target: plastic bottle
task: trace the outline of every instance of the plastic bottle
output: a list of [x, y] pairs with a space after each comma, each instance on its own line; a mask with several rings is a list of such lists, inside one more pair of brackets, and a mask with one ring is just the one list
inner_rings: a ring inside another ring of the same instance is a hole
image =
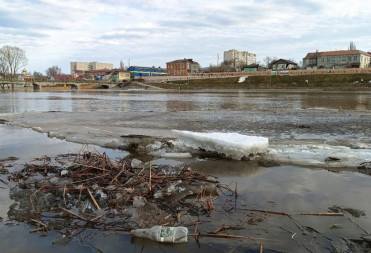
[[141, 229], [131, 230], [131, 234], [137, 237], [150, 239], [154, 241], [162, 242], [177, 243], [186, 243], [187, 241], [188, 229], [185, 227], [180, 227], [182, 226], [176, 227], [155, 226], [149, 229]]

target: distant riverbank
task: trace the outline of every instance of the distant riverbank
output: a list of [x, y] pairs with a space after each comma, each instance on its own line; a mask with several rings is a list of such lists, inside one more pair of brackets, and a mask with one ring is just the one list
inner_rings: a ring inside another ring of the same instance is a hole
[[307, 75], [301, 75], [293, 76], [289, 75], [279, 76], [247, 76], [242, 83], [240, 77], [217, 78], [203, 79], [195, 79], [169, 82], [165, 83], [157, 83], [152, 85], [160, 88], [169, 89], [247, 89], [279, 89], [283, 88], [290, 89], [320, 88], [339, 89], [350, 88], [358, 89], [371, 88], [371, 74], [361, 73], [363, 74], [329, 74]]

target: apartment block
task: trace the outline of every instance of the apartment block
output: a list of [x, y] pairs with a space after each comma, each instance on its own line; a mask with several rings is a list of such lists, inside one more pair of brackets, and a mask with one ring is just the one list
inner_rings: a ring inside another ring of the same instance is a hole
[[256, 63], [256, 54], [251, 53], [247, 51], [239, 51], [235, 49], [230, 49], [232, 50], [224, 51], [224, 62], [229, 62], [232, 67], [236, 68], [240, 68], [244, 66]]
[[71, 75], [75, 75], [77, 70], [78, 71], [80, 72], [83, 71], [104, 70], [112, 70], [113, 68], [113, 64], [109, 63], [91, 62], [70, 62], [70, 65]]

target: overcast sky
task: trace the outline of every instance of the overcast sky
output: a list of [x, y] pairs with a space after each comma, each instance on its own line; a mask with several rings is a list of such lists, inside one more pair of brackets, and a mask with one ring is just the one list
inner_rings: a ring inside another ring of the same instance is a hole
[[70, 73], [69, 62], [74, 61], [93, 61], [113, 63], [118, 68], [121, 60], [127, 65], [129, 60], [131, 65], [167, 67], [165, 62], [185, 58], [192, 58], [204, 67], [217, 64], [217, 57], [219, 53], [219, 62], [223, 61], [223, 52], [232, 49], [251, 52], [257, 54], [257, 61], [261, 61], [267, 56], [290, 59], [300, 62], [307, 52], [347, 49], [352, 40], [358, 49], [371, 52], [371, 0], [246, 0], [150, 0], [0, 0], [0, 47], [7, 45], [20, 47], [24, 50], [29, 61], [26, 67], [29, 72], [38, 71], [44, 74], [46, 69], [54, 65], [61, 67], [63, 73]]

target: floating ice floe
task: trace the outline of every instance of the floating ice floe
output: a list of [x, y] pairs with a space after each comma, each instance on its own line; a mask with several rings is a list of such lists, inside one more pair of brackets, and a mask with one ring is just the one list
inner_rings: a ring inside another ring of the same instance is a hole
[[268, 153], [272, 157], [282, 163], [286, 163], [309, 166], [334, 167], [357, 167], [362, 163], [371, 161], [371, 149], [365, 145], [364, 148], [352, 148], [344, 146], [336, 146], [325, 144], [316, 145], [314, 144], [303, 144], [299, 145], [295, 144], [289, 145], [272, 145]]
[[177, 144], [178, 146], [184, 145], [187, 147], [193, 148], [195, 149], [202, 148], [209, 151], [214, 151], [219, 153], [223, 153], [230, 156], [234, 159], [240, 159], [245, 156], [249, 156], [251, 154], [266, 153], [269, 145], [268, 138], [256, 136], [249, 136], [236, 133], [228, 133], [214, 132], [206, 133], [175, 130], [171, 131], [177, 136], [179, 140]]

